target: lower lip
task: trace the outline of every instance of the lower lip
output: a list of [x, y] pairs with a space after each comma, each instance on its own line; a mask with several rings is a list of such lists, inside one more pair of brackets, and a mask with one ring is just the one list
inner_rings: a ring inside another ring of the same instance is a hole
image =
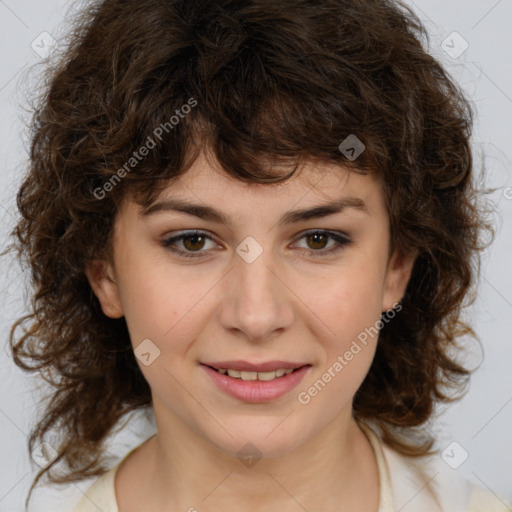
[[208, 366], [201, 364], [201, 365], [219, 388], [227, 394], [237, 399], [247, 402], [256, 403], [267, 402], [278, 398], [289, 392], [297, 386], [311, 366], [304, 366], [289, 374], [274, 379], [270, 381], [261, 381], [257, 380], [249, 381], [233, 378], [226, 374], [222, 374]]

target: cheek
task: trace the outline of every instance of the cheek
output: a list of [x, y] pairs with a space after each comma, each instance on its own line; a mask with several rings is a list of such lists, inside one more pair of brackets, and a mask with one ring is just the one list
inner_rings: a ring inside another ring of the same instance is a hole
[[357, 276], [353, 274], [345, 278], [331, 281], [329, 292], [318, 297], [313, 303], [323, 326], [318, 328], [315, 334], [321, 345], [323, 355], [317, 372], [310, 382], [301, 390], [302, 394], [298, 396], [298, 402], [304, 405], [314, 402], [319, 415], [335, 416], [341, 408], [348, 406], [368, 373], [374, 357], [378, 339], [380, 314], [379, 288], [375, 282], [375, 276], [366, 275]]
[[364, 266], [361, 261], [361, 265], [347, 266], [335, 274], [323, 279], [323, 286], [316, 288], [316, 292], [310, 294], [308, 301], [312, 306], [313, 310], [328, 328], [329, 337], [333, 348], [342, 349], [353, 340], [368, 327], [372, 326], [380, 319], [383, 287], [383, 270], [377, 261]]
[[385, 263], [376, 257], [360, 258], [339, 268], [336, 272], [322, 280], [323, 286], [315, 286], [316, 292], [310, 295], [308, 301], [312, 306], [312, 310], [322, 322], [315, 321], [315, 336], [322, 346], [322, 357], [317, 375], [304, 391], [301, 403], [308, 403], [316, 396], [320, 396], [315, 401], [317, 407], [321, 408], [327, 404], [337, 404], [329, 414], [335, 414], [335, 410], [349, 404], [366, 376], [374, 357], [378, 339]]
[[120, 298], [133, 345], [137, 346], [142, 340], [148, 338], [154, 341], [158, 346], [163, 347], [172, 339], [173, 349], [179, 350], [180, 340], [192, 339], [198, 327], [197, 319], [207, 302], [206, 298], [209, 292], [214, 286], [217, 279], [211, 273], [207, 274], [191, 267], [173, 270], [165, 258], [151, 258], [141, 255], [120, 261], [120, 267], [123, 277], [120, 288]]

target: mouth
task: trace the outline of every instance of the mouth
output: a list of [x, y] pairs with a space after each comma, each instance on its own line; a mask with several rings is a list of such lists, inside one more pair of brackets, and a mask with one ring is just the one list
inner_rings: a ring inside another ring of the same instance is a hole
[[283, 397], [296, 388], [311, 368], [311, 364], [276, 361], [258, 364], [250, 363], [243, 361], [224, 361], [212, 363], [201, 363], [200, 365], [220, 391], [236, 399], [246, 402], [258, 403], [269, 402], [278, 398]]
[[254, 363], [243, 360], [232, 360], [230, 361], [209, 362], [201, 363], [222, 374], [237, 379], [248, 381], [254, 380], [267, 381], [286, 376], [306, 366], [312, 366], [306, 363], [277, 360], [258, 363]]
[[297, 371], [304, 366], [311, 366], [309, 365], [305, 365], [295, 368], [279, 368], [273, 371], [243, 371], [231, 368], [218, 368], [208, 365], [206, 365], [220, 374], [227, 375], [232, 378], [247, 381], [253, 381], [257, 380], [262, 381], [270, 381], [281, 378]]

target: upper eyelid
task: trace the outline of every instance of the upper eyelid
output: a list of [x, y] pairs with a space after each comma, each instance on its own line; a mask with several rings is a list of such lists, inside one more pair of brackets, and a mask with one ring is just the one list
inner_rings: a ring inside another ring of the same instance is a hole
[[[295, 236], [294, 241], [298, 241], [307, 235], [318, 233], [324, 234], [333, 239], [335, 242], [340, 243], [335, 237], [346, 239], [347, 241], [351, 241], [351, 237], [346, 233], [339, 231], [317, 228], [313, 228], [301, 232]], [[174, 235], [170, 235], [163, 238], [163, 242], [172, 242], [174, 243], [182, 240], [187, 237], [197, 235], [203, 236], [211, 241], [216, 242], [216, 238], [209, 234], [208, 232], [200, 230], [186, 230]], [[197, 253], [206, 252], [208, 251], [195, 251]]]

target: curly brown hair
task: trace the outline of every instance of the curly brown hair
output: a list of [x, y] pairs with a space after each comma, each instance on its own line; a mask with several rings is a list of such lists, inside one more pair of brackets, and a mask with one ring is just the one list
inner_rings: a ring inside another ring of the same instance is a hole
[[[103, 474], [102, 456], [106, 437], [125, 414], [151, 405], [150, 389], [135, 360], [125, 320], [105, 317], [84, 273], [86, 261], [111, 257], [113, 222], [123, 200], [133, 196], [139, 205], [148, 206], [159, 192], [189, 169], [202, 145], [208, 144], [227, 173], [245, 182], [276, 183], [291, 177], [301, 163], [311, 158], [344, 166], [355, 172], [381, 175], [390, 219], [391, 245], [418, 252], [399, 315], [381, 327], [374, 363], [353, 401], [354, 418], [375, 423], [386, 443], [407, 456], [430, 454], [434, 440], [422, 429], [438, 404], [461, 397], [471, 371], [455, 359], [460, 336], [476, 334], [461, 318], [465, 299], [474, 302], [484, 229], [495, 234], [485, 215], [473, 177], [473, 160], [470, 143], [474, 112], [463, 92], [439, 62], [424, 49], [430, 37], [416, 14], [402, 2], [389, 0], [107, 0], [91, 3], [74, 18], [67, 43], [46, 67], [43, 91], [37, 98], [30, 128], [30, 167], [16, 198], [21, 217], [13, 233], [17, 254], [30, 271], [33, 290], [30, 312], [14, 324], [9, 338], [15, 364], [26, 370], [39, 372], [51, 386], [51, 398], [29, 440], [30, 451], [53, 429], [59, 432], [58, 457], [38, 474], [27, 497], [45, 472], [55, 484]], [[338, 148], [351, 133], [364, 143], [365, 151], [353, 161]], [[129, 168], [125, 165], [150, 138], [156, 146]], [[293, 162], [291, 174], [279, 175], [269, 163]], [[68, 468], [59, 476], [49, 470], [61, 460]], [[179, 115], [179, 124], [168, 121]]]

